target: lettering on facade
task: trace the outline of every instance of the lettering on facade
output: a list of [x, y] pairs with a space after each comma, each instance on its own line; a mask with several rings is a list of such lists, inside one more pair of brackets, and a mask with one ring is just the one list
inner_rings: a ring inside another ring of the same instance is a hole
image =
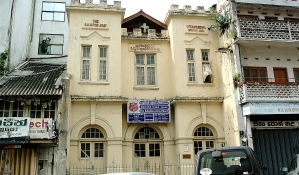
[[245, 105], [244, 104], [243, 111], [244, 115], [261, 114], [298, 114], [299, 112], [299, 104], [295, 103], [249, 103]]
[[206, 26], [202, 26], [192, 25], [186, 25], [188, 32], [205, 32], [206, 28]]
[[253, 121], [251, 122], [252, 128], [272, 128], [270, 127], [275, 128], [279, 127], [282, 128], [295, 128], [299, 127], [299, 121]]
[[140, 51], [144, 51], [157, 52], [161, 52], [161, 50], [160, 45], [148, 44], [129, 44], [129, 51], [135, 51], [133, 52]]
[[26, 117], [4, 117], [0, 119], [0, 138], [6, 138], [17, 137], [21, 137], [28, 136], [29, 130], [29, 128], [30, 118]]
[[185, 33], [189, 33], [200, 34], [208, 34], [207, 26], [203, 24], [183, 24], [185, 25], [184, 29], [185, 27]]
[[99, 20], [95, 20], [95, 18], [92, 23], [84, 23], [84, 26], [95, 27], [107, 27], [107, 24], [103, 24], [99, 23]]

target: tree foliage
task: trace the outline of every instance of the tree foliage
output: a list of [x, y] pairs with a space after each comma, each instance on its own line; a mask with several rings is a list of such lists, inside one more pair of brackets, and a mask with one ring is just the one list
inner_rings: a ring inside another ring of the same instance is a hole
[[0, 75], [3, 75], [7, 70], [8, 72], [8, 68], [6, 67], [5, 66], [5, 62], [8, 57], [8, 52], [6, 49], [4, 52], [0, 53]]
[[212, 15], [211, 19], [217, 23], [216, 25], [212, 25], [207, 29], [210, 30], [220, 30], [220, 36], [222, 36], [225, 32], [230, 27], [231, 19], [229, 15], [228, 11], [224, 11], [223, 14], [219, 12], [217, 12], [213, 15]]

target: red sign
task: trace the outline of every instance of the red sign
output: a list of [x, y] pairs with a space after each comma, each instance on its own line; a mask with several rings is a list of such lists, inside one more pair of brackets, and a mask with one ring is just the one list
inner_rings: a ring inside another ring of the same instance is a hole
[[136, 102], [130, 102], [129, 105], [129, 110], [133, 112], [136, 112], [138, 109], [138, 103]]

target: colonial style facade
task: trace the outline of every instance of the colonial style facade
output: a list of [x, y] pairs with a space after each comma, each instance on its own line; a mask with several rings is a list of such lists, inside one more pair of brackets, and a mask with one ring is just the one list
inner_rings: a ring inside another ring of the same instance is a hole
[[[135, 14], [124, 19], [125, 10], [117, 0], [113, 5], [107, 5], [107, 1], [100, 1], [99, 5], [91, 2], [72, 1], [67, 8], [69, 20], [69, 54], [67, 67], [68, 73], [72, 75], [70, 93], [71, 100], [70, 119], [70, 144], [68, 150], [70, 173], [100, 173], [116, 171], [149, 171], [162, 174], [173, 171], [172, 169], [165, 169], [166, 165], [176, 165], [186, 163], [192, 163], [198, 150], [222, 146], [227, 144], [224, 130], [222, 80], [220, 68], [221, 64], [217, 50], [219, 43], [218, 31], [209, 31], [208, 27], [214, 22], [209, 19], [211, 15], [210, 11], [205, 11], [203, 7], [198, 7], [193, 11], [189, 5], [180, 10], [176, 4], [171, 6], [164, 23], [155, 19], [141, 10]], [[231, 137], [231, 144], [235, 144], [240, 141]], [[116, 168], [121, 165], [127, 165], [131, 168], [125, 167]], [[188, 171], [193, 171], [191, 166]]]

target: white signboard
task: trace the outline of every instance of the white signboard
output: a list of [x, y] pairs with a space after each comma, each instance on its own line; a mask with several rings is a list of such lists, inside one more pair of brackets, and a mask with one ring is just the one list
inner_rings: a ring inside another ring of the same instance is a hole
[[37, 118], [33, 118], [35, 119], [31, 119], [30, 124], [30, 129], [29, 133], [30, 139], [52, 139], [53, 137], [53, 126], [54, 128], [53, 122], [51, 118], [43, 118], [45, 119]]
[[156, 100], [129, 100], [127, 106], [127, 122], [130, 123], [169, 123], [171, 118], [170, 113], [170, 101]]
[[243, 115], [256, 115], [273, 114], [299, 114], [299, 103], [248, 103], [243, 106]]
[[1, 117], [0, 120], [0, 138], [10, 138], [21, 137], [25, 137], [29, 136], [29, 131], [30, 117]]
[[251, 127], [254, 128], [299, 128], [299, 121], [251, 121]]

